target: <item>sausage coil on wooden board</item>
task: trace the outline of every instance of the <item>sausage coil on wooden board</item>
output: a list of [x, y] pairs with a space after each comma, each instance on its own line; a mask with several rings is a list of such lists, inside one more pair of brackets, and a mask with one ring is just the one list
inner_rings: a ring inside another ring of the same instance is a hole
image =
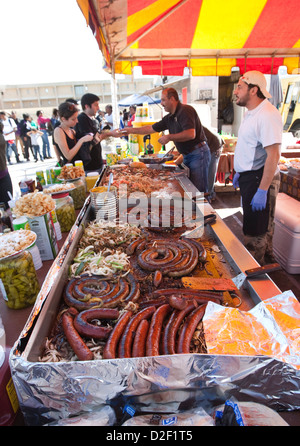
[[192, 311], [187, 318], [179, 334], [177, 346], [177, 353], [190, 353], [190, 346], [193, 335], [195, 333], [197, 326], [203, 318], [207, 304], [203, 304]]
[[136, 301], [140, 296], [139, 284], [130, 272], [126, 277], [119, 278], [116, 282], [103, 280], [97, 276], [82, 276], [72, 278], [67, 284], [64, 291], [64, 301], [68, 306], [72, 306], [81, 311], [97, 306], [109, 307], [113, 308], [120, 304], [131, 301]]
[[74, 326], [74, 320], [72, 315], [67, 311], [62, 314], [62, 322], [63, 330], [68, 341], [72, 349], [80, 361], [84, 361], [91, 360], [95, 357], [94, 356], [91, 350], [87, 347], [85, 343], [77, 331]]
[[104, 319], [105, 320], [116, 320], [119, 316], [119, 312], [117, 309], [103, 308], [92, 308], [79, 313], [74, 320], [74, 326], [77, 331], [81, 335], [89, 337], [96, 339], [107, 339], [109, 335], [112, 330], [112, 327], [102, 326], [98, 326], [91, 323], [91, 321]]
[[126, 250], [126, 254], [129, 255], [133, 255], [139, 246], [140, 245], [146, 241], [144, 237], [142, 237], [135, 240], [129, 244]]
[[186, 274], [187, 275], [195, 269], [199, 260], [199, 253], [197, 247], [187, 239], [185, 240], [169, 240], [155, 239], [145, 243], [144, 248], [137, 256], [137, 261], [140, 267], [144, 270], [154, 272], [158, 270], [161, 271], [162, 275], [166, 275], [170, 277], [181, 277]]
[[[197, 248], [199, 257], [199, 261], [202, 263], [204, 263], [205, 262], [207, 258], [207, 254], [206, 250], [202, 244], [202, 243], [192, 238], [188, 238], [188, 241], [194, 245]], [[186, 240], [185, 238], [184, 240]]]

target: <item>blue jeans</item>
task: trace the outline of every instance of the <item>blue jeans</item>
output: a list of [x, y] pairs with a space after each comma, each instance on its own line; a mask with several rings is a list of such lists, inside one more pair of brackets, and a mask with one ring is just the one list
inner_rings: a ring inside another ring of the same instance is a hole
[[6, 148], [6, 152], [7, 160], [10, 164], [11, 162], [11, 160], [10, 159], [12, 151], [14, 152], [16, 159], [17, 162], [20, 162], [18, 153], [17, 148], [15, 143], [8, 143], [7, 141]]
[[211, 153], [211, 160], [209, 165], [208, 178], [208, 188], [209, 198], [212, 199], [216, 197], [216, 194], [214, 190], [214, 187], [216, 176], [218, 165], [221, 153], [221, 149]]
[[38, 159], [38, 153], [40, 157], [41, 162], [42, 161], [44, 160], [42, 154], [41, 156], [40, 147], [39, 145], [32, 145], [32, 147], [34, 151], [34, 157], [36, 162]]
[[195, 149], [189, 154], [183, 156], [183, 163], [189, 168], [190, 172], [190, 180], [199, 191], [204, 193], [208, 191], [208, 172], [211, 156], [210, 150], [207, 144], [204, 145]]
[[48, 137], [48, 134], [46, 130], [44, 129], [40, 129], [43, 133], [42, 137], [43, 145], [42, 149], [43, 151], [43, 156], [44, 158], [52, 156], [50, 154], [50, 145]]

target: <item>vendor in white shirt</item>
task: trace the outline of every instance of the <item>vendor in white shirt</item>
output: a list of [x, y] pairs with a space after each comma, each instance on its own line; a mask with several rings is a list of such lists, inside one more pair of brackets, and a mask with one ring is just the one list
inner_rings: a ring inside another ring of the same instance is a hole
[[105, 110], [105, 114], [102, 121], [102, 129], [112, 130], [114, 129], [113, 120], [112, 106], [110, 105], [106, 105]]
[[266, 88], [266, 80], [264, 75], [257, 71], [249, 71], [241, 77], [234, 92], [237, 105], [245, 106], [248, 110], [239, 129], [234, 158], [234, 169], [236, 173], [233, 179], [233, 184], [235, 188], [239, 187], [241, 192], [243, 211], [243, 230], [245, 238], [244, 244], [248, 250], [261, 265], [274, 262], [272, 241], [274, 229], [274, 215], [276, 200], [280, 184], [280, 175], [278, 167], [278, 163], [280, 156], [283, 126], [280, 113], [268, 100], [271, 96]]

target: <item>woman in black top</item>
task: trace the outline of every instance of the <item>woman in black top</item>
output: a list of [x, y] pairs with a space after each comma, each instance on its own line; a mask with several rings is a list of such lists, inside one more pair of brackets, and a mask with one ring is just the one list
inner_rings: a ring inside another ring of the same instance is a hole
[[58, 111], [60, 117], [61, 123], [54, 131], [53, 137], [54, 147], [60, 160], [60, 164], [73, 163], [77, 160], [82, 160], [80, 150], [83, 144], [83, 143], [93, 141], [93, 134], [88, 134], [84, 136], [77, 141], [74, 128], [77, 122], [78, 113], [79, 111], [75, 104], [67, 102], [60, 104]]

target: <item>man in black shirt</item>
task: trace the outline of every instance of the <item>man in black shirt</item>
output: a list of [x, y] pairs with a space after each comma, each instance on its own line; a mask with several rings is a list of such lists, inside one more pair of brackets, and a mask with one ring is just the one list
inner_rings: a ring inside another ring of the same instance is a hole
[[162, 120], [151, 125], [136, 128], [128, 127], [124, 130], [129, 134], [151, 134], [157, 132], [161, 132], [165, 130], [169, 130], [169, 134], [161, 136], [158, 140], [160, 144], [164, 145], [171, 141], [173, 141], [178, 151], [183, 157], [183, 161], [190, 171], [190, 180], [200, 192], [208, 192], [208, 169], [211, 157], [204, 130], [196, 111], [191, 105], [182, 104], [179, 100], [177, 91], [173, 88], [167, 88], [162, 91], [161, 104], [168, 113]]
[[81, 106], [83, 111], [78, 116], [78, 121], [75, 128], [77, 140], [91, 132], [94, 136], [93, 141], [84, 143], [81, 148], [81, 158], [83, 162], [85, 171], [101, 171], [103, 165], [101, 143], [101, 139], [103, 139], [100, 135], [99, 122], [95, 117], [99, 109], [99, 102], [100, 98], [96, 95], [91, 93], [87, 93], [81, 97]]

